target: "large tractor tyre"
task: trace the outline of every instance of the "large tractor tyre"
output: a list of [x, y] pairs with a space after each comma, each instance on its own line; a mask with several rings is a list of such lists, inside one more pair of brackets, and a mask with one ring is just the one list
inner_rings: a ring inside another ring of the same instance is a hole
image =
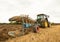
[[48, 23], [48, 27], [51, 27], [51, 23]]
[[33, 29], [34, 33], [37, 33], [41, 30], [39, 30], [39, 26], [38, 26]]

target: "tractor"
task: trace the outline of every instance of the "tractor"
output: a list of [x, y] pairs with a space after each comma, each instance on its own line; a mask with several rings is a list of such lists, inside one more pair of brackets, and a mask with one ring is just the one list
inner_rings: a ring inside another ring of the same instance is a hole
[[44, 28], [49, 27], [50, 27], [50, 22], [48, 20], [49, 16], [44, 14], [38, 14], [37, 17], [37, 21], [36, 21], [39, 25], [39, 26]]
[[48, 20], [49, 16], [44, 14], [38, 14], [37, 17], [37, 23], [38, 23], [40, 27], [47, 28], [45, 27], [50, 27], [50, 22]]
[[48, 20], [49, 16], [44, 14], [38, 14], [37, 17], [35, 24], [34, 22], [34, 26], [33, 31], [35, 32], [39, 32], [39, 29], [40, 27], [45, 28], [50, 27], [50, 22]]

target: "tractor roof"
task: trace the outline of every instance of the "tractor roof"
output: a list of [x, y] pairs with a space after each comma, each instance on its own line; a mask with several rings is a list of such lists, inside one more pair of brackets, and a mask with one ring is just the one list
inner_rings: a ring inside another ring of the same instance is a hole
[[44, 15], [46, 14], [39, 14], [36, 16]]
[[36, 16], [43, 16], [50, 17], [48, 15], [44, 14], [39, 14]]

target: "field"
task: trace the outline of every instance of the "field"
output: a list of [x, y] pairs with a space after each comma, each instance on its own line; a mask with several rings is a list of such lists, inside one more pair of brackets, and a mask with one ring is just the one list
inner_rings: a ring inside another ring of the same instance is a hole
[[39, 33], [35, 33], [31, 32], [28, 34], [20, 37], [12, 38], [11, 38], [7, 35], [8, 31], [20, 30], [22, 28], [21, 25], [7, 25], [3, 24], [5, 25], [0, 25], [0, 42], [60, 42], [60, 25], [54, 25], [49, 28], [40, 28], [40, 32]]
[[21, 29], [21, 25], [16, 25], [10, 24], [12, 25], [8, 24], [1, 24], [0, 27], [0, 42], [6, 42], [4, 41], [11, 37], [8, 36], [8, 32], [11, 31], [20, 30]]

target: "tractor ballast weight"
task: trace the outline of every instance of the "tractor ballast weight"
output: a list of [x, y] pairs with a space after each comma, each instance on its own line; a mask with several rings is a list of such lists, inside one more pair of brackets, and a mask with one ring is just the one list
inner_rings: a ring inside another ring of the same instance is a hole
[[38, 14], [37, 17], [37, 23], [40, 24], [40, 27], [45, 27], [43, 28], [50, 27], [50, 24], [48, 20], [49, 16], [44, 14]]

